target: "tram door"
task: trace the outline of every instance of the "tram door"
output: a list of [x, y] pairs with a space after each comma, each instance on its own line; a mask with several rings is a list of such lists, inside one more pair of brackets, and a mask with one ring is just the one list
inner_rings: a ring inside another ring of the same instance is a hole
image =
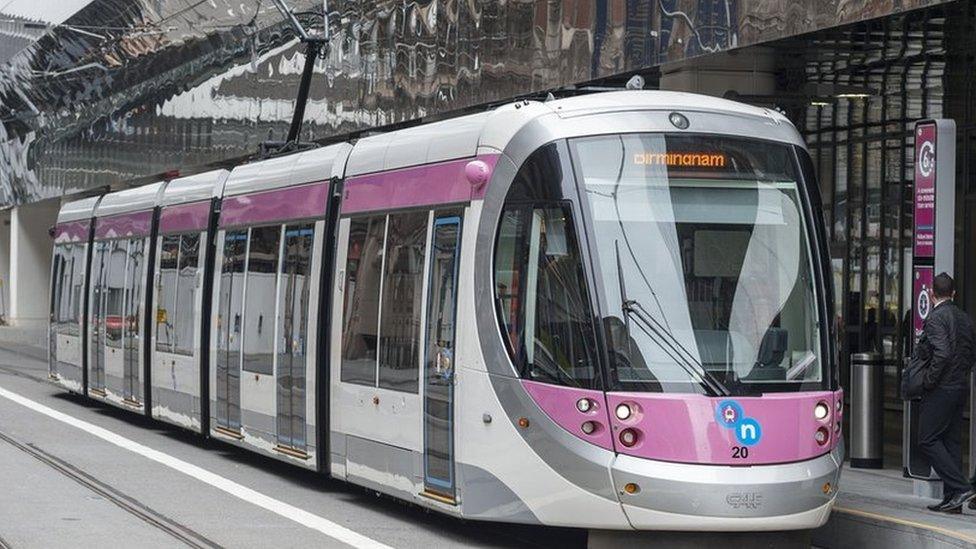
[[216, 405], [215, 415], [216, 427], [234, 433], [239, 433], [241, 425], [240, 396], [240, 372], [245, 270], [245, 260], [247, 256], [248, 230], [244, 229], [225, 232], [224, 242], [217, 303], [216, 336], [216, 381], [215, 385]]
[[426, 491], [441, 495], [453, 500], [455, 495], [453, 420], [455, 332], [455, 319], [456, 315], [458, 256], [461, 218], [456, 215], [435, 216], [431, 238], [426, 325], [425, 329], [424, 396], [424, 487]]
[[339, 227], [337, 262], [340, 268], [333, 307], [333, 323], [333, 361], [341, 366], [332, 370], [332, 391], [330, 395], [331, 429], [345, 437], [345, 477], [389, 485], [405, 491], [417, 490], [442, 501], [454, 503], [455, 487], [453, 421], [456, 284], [461, 217], [459, 209], [360, 214], [341, 220]]
[[308, 313], [310, 298], [312, 248], [314, 236], [314, 225], [310, 223], [288, 225], [285, 228], [282, 256], [281, 277], [278, 283], [278, 334], [276, 382], [277, 390], [277, 440], [279, 445], [302, 452], [306, 450], [306, 370]]

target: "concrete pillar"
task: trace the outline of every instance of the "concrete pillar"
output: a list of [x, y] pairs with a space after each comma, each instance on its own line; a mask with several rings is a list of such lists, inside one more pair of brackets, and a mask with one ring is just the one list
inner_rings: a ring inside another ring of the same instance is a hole
[[15, 207], [10, 214], [10, 278], [8, 291], [10, 299], [9, 316], [12, 325], [24, 327], [44, 327], [48, 321], [50, 292], [49, 283], [53, 244], [49, 229], [55, 224], [59, 207], [59, 200], [54, 199]]
[[745, 49], [711, 54], [661, 66], [660, 90], [691, 92], [721, 97], [731, 92], [744, 96], [773, 96], [776, 92], [776, 54], [771, 48], [754, 47]]
[[0, 314], [4, 319], [9, 318], [9, 308], [10, 304], [9, 297], [10, 268], [11, 248], [10, 234], [11, 210], [0, 211]]

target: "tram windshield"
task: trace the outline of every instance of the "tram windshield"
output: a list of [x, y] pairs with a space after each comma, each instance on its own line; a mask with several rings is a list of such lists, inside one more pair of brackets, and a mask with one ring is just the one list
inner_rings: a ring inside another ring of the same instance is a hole
[[572, 142], [574, 159], [589, 212], [591, 230], [590, 241], [611, 361], [612, 390], [682, 392], [722, 395], [821, 389], [827, 381], [822, 353], [818, 302], [806, 220], [798, 186], [798, 169], [791, 147], [764, 142], [712, 136], [649, 134], [631, 134], [578, 139]]

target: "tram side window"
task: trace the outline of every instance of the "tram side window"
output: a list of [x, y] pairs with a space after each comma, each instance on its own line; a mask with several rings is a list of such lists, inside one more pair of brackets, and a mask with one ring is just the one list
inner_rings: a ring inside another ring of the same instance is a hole
[[194, 322], [195, 318], [195, 299], [197, 288], [197, 275], [200, 234], [164, 235], [160, 249], [160, 264], [158, 286], [156, 320], [157, 338], [156, 351], [188, 355], [193, 355], [195, 340]]
[[104, 291], [106, 292], [105, 301], [105, 321], [106, 345], [117, 348], [121, 348], [122, 333], [124, 314], [123, 310], [127, 255], [127, 247], [128, 241], [119, 240], [107, 242], [108, 265]]
[[278, 225], [255, 227], [251, 229], [245, 290], [243, 350], [244, 354], [242, 370], [269, 375], [273, 374], [273, 362], [278, 266], [282, 226]]
[[177, 276], [177, 267], [180, 235], [167, 235], [163, 237], [160, 249], [158, 288], [157, 295], [156, 332], [156, 350], [162, 352], [174, 352], [175, 328], [173, 324], [178, 303], [176, 298]]
[[247, 229], [227, 231], [223, 243], [222, 262], [220, 266], [219, 291], [217, 298], [218, 315], [216, 323], [217, 363], [218, 371], [237, 371], [240, 363], [241, 340], [241, 319], [243, 304], [242, 294], [248, 233]]
[[278, 316], [279, 345], [278, 352], [279, 365], [287, 356], [304, 357], [306, 353], [306, 345], [310, 287], [312, 249], [314, 236], [314, 225], [311, 223], [286, 225], [281, 270], [280, 294], [278, 300], [280, 312]]
[[194, 329], [195, 319], [195, 309], [197, 286], [197, 273], [199, 257], [200, 234], [183, 234], [180, 239], [180, 250], [177, 269], [176, 308], [174, 319], [176, 340], [174, 345], [176, 354], [192, 355], [194, 350], [196, 329]]
[[49, 319], [54, 329], [57, 330], [60, 317], [60, 312], [59, 308], [61, 299], [61, 292], [63, 288], [63, 246], [55, 245], [52, 260], [52, 275], [51, 280], [52, 288], [51, 292], [50, 315]]
[[54, 273], [55, 281], [53, 315], [53, 319], [58, 334], [67, 335], [77, 335], [77, 320], [72, 327], [72, 303], [71, 294], [73, 290], [72, 281], [72, 274], [74, 267], [74, 248], [79, 246], [69, 244], [56, 246], [54, 259], [55, 265]]
[[373, 386], [376, 382], [377, 338], [380, 293], [380, 283], [382, 275], [383, 253], [386, 228], [386, 215], [351, 219], [345, 271], [343, 314], [342, 359], [340, 375], [342, 381]]
[[144, 239], [139, 238], [128, 241], [126, 276], [125, 320], [124, 325], [125, 348], [130, 349], [136, 349], [140, 335], [140, 317], [143, 311], [142, 306], [143, 297], [142, 293], [145, 284], [144, 273], [145, 256], [144, 251]]
[[87, 255], [87, 246], [82, 244], [73, 244], [72, 264], [68, 280], [70, 284], [69, 292], [70, 306], [70, 311], [68, 319], [71, 326], [68, 330], [72, 335], [80, 335], [79, 330], [83, 307], [83, 297], [85, 290], [85, 282]]
[[428, 211], [389, 215], [385, 252], [385, 268], [382, 294], [379, 357], [379, 387], [413, 393], [418, 392], [419, 376], [419, 348], [424, 262], [426, 251]]
[[558, 204], [515, 204], [507, 205], [502, 214], [495, 255], [495, 280], [496, 304], [512, 359], [521, 376], [528, 379], [550, 383], [582, 387], [593, 387], [597, 380], [594, 333], [580, 256], [569, 206]]

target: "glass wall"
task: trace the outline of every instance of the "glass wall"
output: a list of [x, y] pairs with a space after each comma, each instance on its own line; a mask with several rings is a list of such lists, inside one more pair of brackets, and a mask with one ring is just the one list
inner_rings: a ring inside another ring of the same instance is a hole
[[915, 11], [804, 37], [803, 78], [807, 90], [830, 90], [810, 99], [793, 119], [806, 140], [818, 172], [829, 236], [835, 294], [835, 321], [839, 338], [842, 385], [849, 385], [848, 359], [853, 352], [877, 352], [884, 358], [887, 419], [885, 438], [890, 460], [901, 452], [901, 402], [897, 392], [910, 334], [910, 287], [914, 161], [914, 125], [919, 119], [951, 116], [945, 107], [947, 101], [946, 12], [957, 8], [951, 7]]

